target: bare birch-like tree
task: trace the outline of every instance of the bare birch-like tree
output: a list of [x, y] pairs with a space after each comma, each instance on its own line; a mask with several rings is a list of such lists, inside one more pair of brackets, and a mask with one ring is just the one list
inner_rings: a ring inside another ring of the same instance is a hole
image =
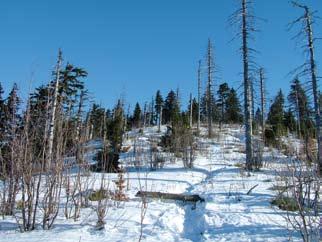
[[56, 116], [58, 92], [60, 80], [60, 70], [62, 62], [62, 53], [61, 49], [59, 49], [58, 56], [55, 73], [56, 76], [55, 79], [54, 93], [52, 101], [52, 107], [50, 120], [49, 131], [48, 150], [48, 161], [47, 166], [50, 167], [52, 162], [53, 157], [53, 145], [55, 133], [54, 134], [55, 128], [55, 122]]

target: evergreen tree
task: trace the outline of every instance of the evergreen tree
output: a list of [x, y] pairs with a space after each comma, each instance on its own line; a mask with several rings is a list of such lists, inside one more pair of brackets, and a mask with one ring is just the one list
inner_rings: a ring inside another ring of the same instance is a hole
[[7, 98], [5, 112], [4, 135], [4, 143], [1, 149], [1, 160], [2, 160], [0, 169], [2, 177], [7, 178], [6, 182], [8, 185], [8, 192], [6, 204], [7, 207], [5, 213], [11, 216], [14, 210], [17, 188], [16, 182], [18, 178], [17, 155], [17, 140], [19, 136], [19, 127], [21, 119], [18, 112], [20, 101], [18, 94], [18, 88], [16, 83], [15, 83]]
[[[198, 103], [195, 97], [194, 99], [193, 97], [192, 102], [192, 122], [195, 123], [198, 121]], [[189, 109], [190, 107], [190, 103], [188, 108]]]
[[284, 96], [281, 89], [280, 89], [271, 106], [268, 114], [267, 123], [271, 125], [274, 133], [275, 137], [279, 137], [284, 134], [285, 134], [286, 130], [286, 129], [284, 125]]
[[59, 93], [58, 98], [59, 96], [59, 102], [63, 105], [64, 105], [66, 110], [72, 111], [77, 101], [77, 99], [80, 95], [80, 94], [84, 89], [84, 81], [83, 79], [87, 77], [87, 73], [84, 69], [77, 67], [75, 67], [71, 64], [67, 63], [66, 67], [62, 70], [60, 72], [60, 82]]
[[227, 121], [226, 117], [227, 99], [230, 93], [230, 89], [227, 83], [224, 83], [219, 86], [219, 89], [217, 93], [218, 95], [217, 106], [219, 107], [220, 113], [220, 125], [226, 121]]
[[35, 133], [29, 138], [34, 141], [33, 144], [33, 149], [37, 157], [41, 154], [43, 148], [43, 144], [45, 135], [45, 131], [47, 130], [46, 126], [49, 118], [48, 106], [49, 98], [49, 90], [48, 86], [41, 85], [43, 86], [38, 87], [34, 92], [30, 94], [29, 101], [30, 122], [30, 127], [38, 127], [37, 129], [33, 129]]
[[158, 130], [160, 133], [160, 127], [162, 123], [162, 116], [163, 102], [164, 104], [163, 98], [159, 89], [156, 94], [155, 103], [155, 109], [157, 114], [158, 124]]
[[18, 111], [20, 103], [20, 99], [18, 96], [18, 87], [16, 83], [14, 83], [13, 87], [8, 96], [6, 105], [5, 120], [5, 129], [6, 135], [8, 140], [12, 140], [18, 130], [18, 128], [20, 117]]
[[[207, 94], [207, 90], [201, 98], [200, 108], [201, 118], [202, 122], [207, 122], [208, 116], [208, 107]], [[216, 122], [219, 121], [218, 109], [215, 98], [213, 94], [210, 95], [213, 96], [209, 98], [212, 100], [211, 105], [212, 122]]]
[[296, 131], [296, 120], [294, 116], [294, 113], [290, 108], [285, 112], [284, 117], [284, 126], [287, 128], [288, 132], [292, 132]]
[[139, 103], [136, 103], [133, 115], [132, 122], [135, 127], [140, 127], [141, 125], [141, 118], [142, 114], [141, 109]]
[[121, 101], [119, 100], [113, 111], [113, 118], [110, 123], [108, 127], [108, 138], [110, 143], [111, 151], [109, 157], [110, 157], [108, 167], [107, 165], [108, 171], [118, 171], [119, 167], [119, 153], [120, 155], [122, 145], [123, 139], [122, 140], [124, 130], [123, 125], [124, 127], [124, 112]]
[[259, 109], [258, 107], [255, 113], [254, 121], [255, 125], [255, 129], [258, 130], [258, 127], [261, 125], [262, 121], [262, 115], [260, 107]]
[[91, 138], [103, 138], [102, 121], [103, 123], [105, 113], [105, 109], [94, 103], [92, 106], [92, 107], [89, 114], [89, 119], [90, 127], [89, 127], [91, 135], [90, 134]]
[[237, 94], [234, 88], [231, 88], [227, 97], [226, 102], [226, 119], [228, 122], [235, 123], [241, 123], [243, 120], [242, 112], [240, 102], [238, 98]]
[[291, 89], [289, 94], [288, 96], [288, 100], [291, 106], [292, 106], [292, 110], [296, 113], [298, 126], [297, 124], [298, 134], [299, 134], [303, 136], [309, 135], [310, 136], [314, 135], [314, 127], [311, 125], [313, 124], [311, 115], [312, 113], [311, 109], [308, 102], [308, 98], [303, 87], [302, 86], [299, 80], [297, 78], [292, 81], [290, 89]]
[[164, 123], [170, 123], [177, 122], [179, 118], [180, 111], [179, 109], [178, 100], [176, 94], [172, 89], [168, 94], [165, 101], [164, 106], [164, 112], [163, 117]]
[[111, 115], [108, 109], [105, 113], [105, 110], [101, 108], [97, 109], [100, 115], [100, 110], [102, 110], [106, 118], [102, 117], [105, 122], [100, 122], [102, 133], [102, 138], [105, 143], [103, 143], [103, 148], [93, 159], [97, 160], [97, 164], [92, 165], [91, 169], [98, 172], [118, 172], [120, 168], [119, 167], [119, 153], [120, 155], [123, 140], [124, 124], [124, 112], [122, 104], [119, 99]]

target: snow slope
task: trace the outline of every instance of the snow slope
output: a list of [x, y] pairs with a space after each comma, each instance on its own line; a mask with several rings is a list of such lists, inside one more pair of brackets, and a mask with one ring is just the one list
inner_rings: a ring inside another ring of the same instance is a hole
[[[141, 199], [135, 197], [136, 192], [141, 189], [149, 191], [160, 191], [174, 193], [199, 194], [206, 201], [196, 205], [177, 202], [157, 200], [149, 200], [147, 206], [147, 212], [143, 222], [143, 241], [233, 241], [289, 241], [289, 234], [283, 216], [283, 212], [269, 204], [275, 193], [269, 189], [275, 184], [275, 170], [278, 165], [285, 157], [273, 151], [265, 152], [265, 158], [269, 165], [261, 171], [247, 174], [237, 167], [246, 160], [242, 150], [243, 132], [239, 127], [226, 129], [221, 136], [211, 140], [201, 138], [198, 142], [202, 149], [194, 163], [194, 169], [184, 169], [180, 159], [175, 162], [167, 162], [163, 168], [155, 171], [143, 168], [137, 171], [132, 165], [131, 156], [132, 148], [122, 156], [123, 165], [128, 169], [126, 176], [129, 185], [127, 193], [130, 200], [117, 205], [112, 200], [106, 217], [106, 229], [102, 231], [95, 230], [96, 216], [91, 208], [82, 209], [81, 218], [76, 222], [64, 218], [63, 213], [60, 214], [53, 229], [49, 231], [44, 231], [40, 228], [33, 232], [23, 233], [18, 232], [14, 219], [8, 217], [0, 221], [0, 241], [28, 242], [45, 241], [69, 242], [84, 241], [138, 241], [140, 234]], [[143, 134], [133, 131], [128, 134], [128, 140], [124, 145], [133, 147], [134, 142], [140, 144], [143, 150], [148, 150], [150, 139], [160, 137], [155, 128], [145, 129]], [[116, 180], [117, 174], [109, 174], [105, 177], [111, 180]], [[295, 233], [292, 241], [301, 241], [299, 235]], [[250, 194], [246, 195], [248, 190], [258, 184]], [[91, 176], [101, 177], [99, 173]], [[271, 159], [274, 154], [274, 163]]]

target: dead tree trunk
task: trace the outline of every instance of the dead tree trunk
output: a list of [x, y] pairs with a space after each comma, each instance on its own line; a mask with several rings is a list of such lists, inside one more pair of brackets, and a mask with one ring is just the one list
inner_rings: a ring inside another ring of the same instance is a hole
[[247, 19], [248, 21], [248, 13], [247, 0], [242, 0], [242, 43], [243, 65], [244, 93], [244, 107], [245, 125], [246, 147], [246, 166], [248, 170], [251, 170], [253, 165], [253, 159], [252, 136], [252, 127], [251, 104], [252, 100], [251, 95], [251, 86], [249, 74], [249, 52], [248, 43], [249, 33]]
[[207, 70], [208, 74], [207, 89], [207, 104], [208, 132], [208, 136], [210, 139], [213, 135], [212, 130], [212, 107], [213, 99], [212, 101], [213, 94], [212, 96], [213, 80], [213, 49], [210, 38], [208, 41], [207, 58]]
[[162, 115], [163, 109], [161, 104], [159, 115], [158, 113], [159, 118], [158, 123], [158, 132], [161, 132], [162, 119]]
[[313, 15], [308, 6], [299, 4], [293, 0], [293, 5], [300, 8], [304, 9], [304, 15], [295, 21], [294, 23], [302, 21], [304, 28], [301, 32], [304, 33], [307, 40], [307, 45], [305, 50], [309, 53], [309, 59], [308, 66], [307, 70], [303, 70], [306, 72], [308, 71], [310, 75], [313, 94], [314, 107], [315, 113], [316, 131], [316, 135], [318, 143], [318, 152], [317, 159], [319, 168], [319, 172], [322, 172], [322, 131], [320, 126], [321, 124], [321, 119], [319, 103], [319, 97], [317, 79], [317, 71], [315, 57], [314, 40], [315, 42], [313, 31], [312, 21]]
[[261, 105], [261, 123], [262, 139], [264, 143], [265, 141], [265, 112], [266, 114], [265, 105], [266, 100], [265, 97], [265, 84], [264, 69], [262, 68], [260, 68], [260, 73], [259, 71], [260, 77], [260, 87]]
[[62, 61], [62, 52], [59, 48], [58, 58], [56, 68], [56, 77], [54, 90], [54, 94], [52, 102], [51, 119], [49, 129], [48, 151], [48, 155], [47, 168], [51, 166], [53, 153], [54, 129], [55, 131], [55, 120], [57, 105], [58, 91], [59, 87], [60, 75], [60, 68]]
[[143, 127], [145, 130], [146, 124], [146, 115], [147, 109], [147, 105], [145, 102], [144, 106], [143, 119]]
[[198, 72], [198, 116], [197, 131], [198, 135], [200, 132], [200, 118], [201, 114], [200, 109], [201, 93], [201, 62], [199, 59]]
[[322, 136], [320, 124], [321, 120], [320, 114], [319, 101], [318, 91], [317, 80], [317, 74], [315, 58], [314, 47], [313, 33], [311, 20], [308, 8], [305, 8], [305, 14], [307, 22], [308, 47], [309, 48], [310, 58], [310, 65], [311, 73], [312, 85], [314, 101], [315, 116], [316, 126], [316, 131], [318, 143], [318, 159], [320, 171], [322, 171], [322, 140]]
[[191, 129], [193, 124], [192, 120], [193, 116], [192, 113], [193, 109], [192, 111], [193, 106], [192, 101], [192, 95], [190, 92], [190, 127]]
[[152, 96], [151, 108], [150, 123], [151, 127], [152, 126], [155, 124], [155, 120], [154, 115], [155, 117], [154, 112], [154, 104], [155, 106], [154, 102], [155, 104], [154, 99]]
[[295, 91], [296, 97], [296, 105], [297, 121], [298, 137], [301, 138], [301, 121], [300, 116], [299, 103], [299, 99], [298, 90], [296, 87]]
[[251, 113], [252, 121], [254, 120], [255, 114], [255, 104], [254, 106], [255, 100], [255, 93], [254, 86], [255, 80], [256, 79], [252, 78], [250, 80], [251, 97]]

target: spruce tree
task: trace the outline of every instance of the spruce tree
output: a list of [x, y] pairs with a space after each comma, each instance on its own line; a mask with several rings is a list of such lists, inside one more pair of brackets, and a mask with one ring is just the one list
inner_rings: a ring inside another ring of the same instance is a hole
[[301, 136], [312, 135], [312, 132], [314, 132], [312, 125], [312, 119], [311, 117], [312, 111], [310, 107], [308, 102], [308, 98], [305, 91], [297, 77], [291, 82], [290, 92], [288, 96], [288, 101], [291, 105], [292, 109], [296, 114], [297, 118], [297, 123], [298, 135]]
[[18, 112], [20, 101], [18, 94], [18, 88], [16, 83], [15, 83], [7, 98], [5, 116], [5, 127], [4, 125], [5, 133], [4, 139], [5, 145], [1, 151], [3, 160], [2, 164], [1, 171], [4, 171], [1, 176], [7, 177], [8, 188], [8, 192], [6, 204], [6, 209], [5, 214], [12, 215], [14, 210], [16, 194], [18, 185], [16, 184], [17, 180], [17, 159], [15, 147], [17, 145], [16, 141], [18, 136], [20, 119], [20, 116]]
[[18, 111], [20, 103], [20, 99], [18, 96], [18, 87], [16, 83], [14, 83], [13, 87], [8, 96], [6, 104], [5, 121], [6, 122], [5, 127], [8, 140], [12, 140], [15, 134], [18, 130], [18, 126], [20, 118]]
[[60, 71], [60, 79], [59, 96], [59, 100], [65, 108], [66, 109], [72, 111], [77, 101], [77, 99], [80, 95], [81, 92], [85, 89], [84, 78], [86, 78], [88, 74], [83, 68], [76, 67], [69, 63], [68, 62], [64, 69]]
[[[208, 111], [207, 90], [201, 98], [200, 108], [201, 120], [202, 122], [206, 122], [208, 119]], [[214, 95], [211, 92], [211, 96], [210, 98], [212, 101], [210, 105], [212, 116], [211, 115], [212, 122], [216, 122], [219, 121], [219, 113], [217, 105], [215, 99]]]
[[171, 123], [176, 122], [178, 121], [180, 112], [178, 102], [176, 93], [172, 90], [168, 93], [164, 105], [164, 116], [163, 114], [164, 122], [167, 123]]
[[141, 125], [141, 119], [142, 113], [139, 103], [136, 103], [133, 115], [132, 121], [134, 126], [136, 127], [140, 127]]
[[296, 120], [294, 116], [294, 112], [290, 108], [285, 112], [284, 117], [284, 126], [287, 128], [288, 132], [292, 132], [291, 133], [296, 131]]
[[255, 129], [259, 129], [258, 128], [262, 123], [262, 113], [260, 108], [257, 108], [256, 112], [255, 113], [254, 121], [255, 125]]
[[218, 95], [217, 106], [219, 107], [220, 113], [220, 128], [223, 122], [224, 124], [227, 120], [226, 114], [227, 104], [227, 99], [230, 93], [230, 89], [227, 83], [224, 83], [219, 86], [219, 89], [217, 93]]
[[197, 101], [196, 98], [193, 98], [192, 101], [192, 119], [193, 123], [199, 122], [198, 121], [198, 110], [199, 106]]
[[93, 138], [103, 138], [102, 121], [103, 123], [105, 112], [104, 108], [100, 107], [100, 105], [94, 103], [89, 113], [90, 131], [91, 135], [89, 135]]
[[271, 106], [269, 111], [267, 121], [272, 127], [275, 137], [279, 137], [285, 134], [286, 133], [286, 129], [284, 125], [284, 96], [281, 89], [280, 89]]
[[155, 109], [157, 114], [158, 124], [158, 130], [160, 133], [160, 127], [162, 123], [162, 116], [163, 102], [164, 104], [163, 98], [159, 89], [156, 94], [155, 103]]
[[234, 88], [231, 88], [227, 97], [226, 104], [226, 118], [228, 122], [235, 123], [241, 123], [243, 120], [242, 111], [240, 101], [238, 98], [237, 93]]
[[114, 114], [108, 130], [108, 137], [110, 142], [111, 150], [109, 162], [108, 167], [107, 167], [109, 172], [110, 171], [114, 172], [119, 170], [119, 153], [120, 155], [123, 140], [123, 136], [124, 128], [123, 130], [124, 122], [124, 112], [121, 101], [119, 100], [113, 111]]

